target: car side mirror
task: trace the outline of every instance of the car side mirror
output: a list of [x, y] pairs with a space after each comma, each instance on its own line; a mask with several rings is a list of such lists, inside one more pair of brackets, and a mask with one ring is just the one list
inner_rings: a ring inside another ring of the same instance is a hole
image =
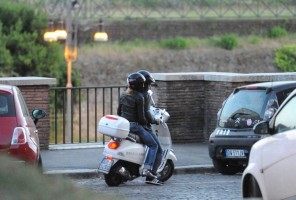
[[269, 134], [269, 123], [266, 121], [262, 121], [258, 123], [253, 127], [253, 129], [256, 134], [263, 135]]
[[32, 111], [32, 115], [34, 119], [34, 121], [35, 125], [38, 121], [40, 119], [44, 118], [46, 115], [45, 111], [44, 111], [40, 109], [35, 109]]

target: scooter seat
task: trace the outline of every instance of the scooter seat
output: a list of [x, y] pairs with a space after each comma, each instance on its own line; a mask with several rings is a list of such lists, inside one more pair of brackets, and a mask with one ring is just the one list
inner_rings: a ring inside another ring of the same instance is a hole
[[129, 136], [125, 139], [127, 139], [133, 142], [139, 143], [143, 143], [143, 142], [140, 137], [136, 134], [130, 132], [128, 135]]

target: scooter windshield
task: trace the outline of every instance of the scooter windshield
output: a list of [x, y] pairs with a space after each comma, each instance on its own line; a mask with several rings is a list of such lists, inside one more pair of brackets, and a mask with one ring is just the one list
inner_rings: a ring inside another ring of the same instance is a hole
[[[159, 141], [162, 146], [163, 149], [171, 149], [172, 143], [170, 132], [168, 127], [165, 121], [160, 124], [161, 125], [152, 124], [152, 129], [154, 134], [155, 133], [158, 137]], [[164, 119], [164, 118], [168, 119], [168, 113], [163, 109], [156, 108], [152, 108], [153, 116], [157, 119], [157, 118]]]

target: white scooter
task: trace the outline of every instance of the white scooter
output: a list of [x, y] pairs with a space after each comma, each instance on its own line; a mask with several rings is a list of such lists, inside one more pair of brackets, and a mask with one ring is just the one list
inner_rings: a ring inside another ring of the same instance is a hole
[[[103, 134], [110, 136], [112, 138], [105, 147], [103, 154], [105, 154], [97, 171], [104, 173], [105, 181], [108, 186], [117, 186], [125, 182], [130, 181], [140, 176], [143, 169], [143, 165], [148, 147], [143, 144], [137, 135], [129, 132], [129, 123], [126, 119], [116, 115], [106, 115], [100, 121], [98, 127], [98, 131]], [[158, 179], [163, 182], [168, 180], [174, 174], [174, 162], [178, 161], [171, 148], [172, 146], [171, 136], [166, 122], [170, 115], [163, 109], [151, 107], [150, 111], [155, 118], [161, 121], [161, 125], [152, 125], [152, 130], [158, 137], [163, 150], [163, 154], [162, 161], [157, 171]]]

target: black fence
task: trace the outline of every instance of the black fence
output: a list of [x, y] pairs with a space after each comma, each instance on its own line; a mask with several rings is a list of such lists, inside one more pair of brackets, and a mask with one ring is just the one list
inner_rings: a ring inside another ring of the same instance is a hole
[[85, 143], [100, 142], [105, 143], [106, 137], [98, 133], [97, 129], [98, 123], [101, 117], [108, 114], [117, 114], [118, 101], [121, 93], [125, 90], [126, 86], [109, 86], [107, 87], [71, 87], [73, 88], [60, 87], [50, 88], [50, 140], [49, 144], [62, 144]]
[[[76, 18], [81, 20], [86, 19], [90, 19], [94, 20], [99, 19], [124, 20], [149, 18], [154, 19], [218, 19], [257, 18], [291, 18], [296, 16], [296, 0], [160, 0], [81, 0], [77, 0], [78, 4], [73, 9]], [[49, 17], [65, 17], [65, 7], [68, 0], [13, 0], [19, 2], [21, 1], [30, 3], [46, 12]]]

